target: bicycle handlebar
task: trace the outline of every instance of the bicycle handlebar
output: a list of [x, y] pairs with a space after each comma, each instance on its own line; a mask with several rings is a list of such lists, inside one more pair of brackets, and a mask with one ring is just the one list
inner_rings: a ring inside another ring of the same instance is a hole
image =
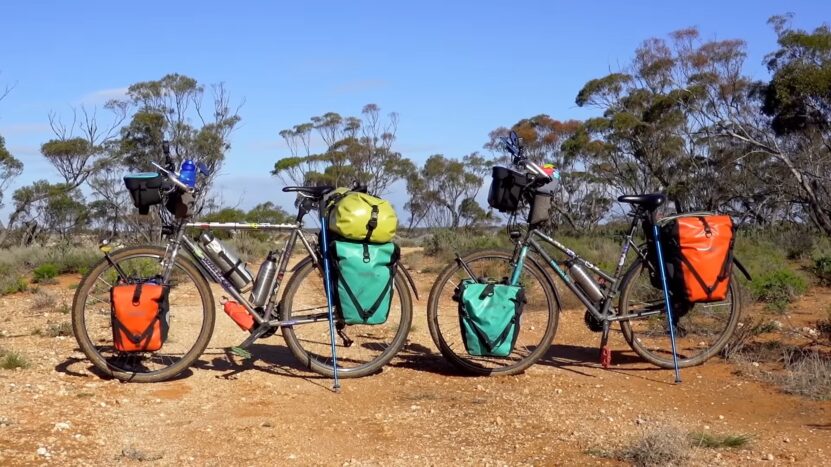
[[155, 167], [171, 181], [174, 185], [188, 193], [192, 193], [196, 190], [190, 187], [181, 181], [179, 180], [178, 176], [174, 172], [163, 167], [155, 162], [150, 163]]

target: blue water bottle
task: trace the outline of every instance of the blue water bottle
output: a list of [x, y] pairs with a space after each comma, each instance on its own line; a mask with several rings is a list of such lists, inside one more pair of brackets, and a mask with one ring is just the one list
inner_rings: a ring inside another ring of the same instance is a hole
[[192, 188], [195, 186], [196, 180], [196, 167], [193, 161], [189, 159], [183, 161], [180, 171], [179, 180], [185, 184]]

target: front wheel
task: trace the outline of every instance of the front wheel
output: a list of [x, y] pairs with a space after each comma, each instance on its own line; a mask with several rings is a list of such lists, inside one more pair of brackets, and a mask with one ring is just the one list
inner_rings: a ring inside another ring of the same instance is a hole
[[[282, 327], [283, 336], [292, 353], [306, 368], [323, 375], [332, 377], [334, 368], [332, 358], [326, 294], [321, 270], [310, 260], [294, 272], [286, 287], [280, 306], [280, 321], [292, 321], [293, 325]], [[393, 284], [393, 296], [388, 317], [384, 324], [370, 325], [346, 325], [340, 322], [335, 323], [351, 344], [342, 336], [336, 336], [338, 375], [345, 378], [357, 378], [377, 372], [394, 357], [405, 343], [412, 321], [412, 303], [409, 290], [401, 275], [395, 274]]]
[[[531, 261], [526, 260], [518, 282], [524, 289], [526, 302], [520, 318], [520, 327], [515, 346], [507, 357], [473, 356], [466, 351], [459, 316], [459, 304], [454, 298], [456, 289], [462, 281], [471, 277], [458, 262], [454, 261], [441, 272], [430, 292], [427, 314], [429, 329], [434, 342], [444, 357], [456, 367], [468, 373], [480, 375], [509, 375], [522, 372], [543, 356], [550, 346], [557, 328], [559, 307], [555, 294], [544, 272]], [[486, 250], [467, 255], [462, 259], [477, 278], [485, 278], [500, 281], [511, 276], [514, 267], [512, 263], [513, 255], [508, 251]]]
[[73, 331], [80, 348], [96, 368], [107, 375], [124, 381], [155, 382], [167, 380], [187, 369], [201, 354], [207, 346], [213, 331], [215, 315], [214, 302], [209, 285], [194, 264], [182, 255], [177, 256], [169, 281], [169, 310], [168, 314], [169, 332], [162, 348], [156, 351], [136, 352], [122, 352], [115, 349], [111, 314], [110, 289], [119, 282], [120, 276], [113, 263], [132, 281], [144, 281], [161, 277], [163, 272], [162, 261], [165, 257], [165, 249], [154, 246], [139, 246], [121, 249], [109, 254], [112, 263], [105, 258], [98, 262], [82, 280], [78, 287], [73, 301], [72, 314]]
[[[620, 321], [622, 332], [630, 347], [640, 356], [654, 365], [665, 368], [674, 368], [668, 323], [667, 323], [663, 291], [652, 286], [649, 275], [649, 271], [641, 258], [630, 267], [623, 279], [619, 301], [619, 311], [623, 314], [633, 314], [647, 312], [661, 312], [643, 318]], [[734, 274], [731, 280], [727, 296], [724, 301], [686, 305], [689, 309], [683, 311], [683, 315], [673, 317], [676, 323], [676, 341], [679, 367], [687, 367], [701, 364], [722, 350], [727, 344], [738, 324], [741, 312], [741, 295], [738, 281]]]

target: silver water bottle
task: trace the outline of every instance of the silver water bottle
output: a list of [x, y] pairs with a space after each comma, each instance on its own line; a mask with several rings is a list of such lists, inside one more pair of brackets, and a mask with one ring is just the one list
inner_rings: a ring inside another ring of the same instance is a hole
[[594, 281], [584, 269], [575, 263], [570, 263], [568, 266], [569, 273], [577, 285], [585, 294], [588, 298], [594, 302], [599, 302], [603, 299], [603, 295], [598, 284]]
[[251, 293], [250, 300], [254, 307], [261, 307], [265, 305], [275, 285], [277, 272], [277, 252], [270, 251], [265, 260], [260, 267]]
[[219, 268], [222, 272], [224, 277], [239, 291], [244, 293], [250, 290], [252, 286], [253, 278], [247, 269], [244, 262], [229, 248], [224, 245], [209, 232], [202, 232], [199, 237], [199, 241], [202, 245], [207, 255]]

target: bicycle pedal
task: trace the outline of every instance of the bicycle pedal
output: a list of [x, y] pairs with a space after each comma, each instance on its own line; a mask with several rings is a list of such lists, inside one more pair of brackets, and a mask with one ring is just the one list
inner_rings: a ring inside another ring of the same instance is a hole
[[601, 365], [605, 370], [611, 366], [612, 356], [611, 349], [607, 346], [602, 346], [600, 353], [600, 361]]
[[245, 359], [249, 359], [253, 356], [250, 352], [243, 348], [241, 347], [235, 346], [230, 348], [231, 353]]

